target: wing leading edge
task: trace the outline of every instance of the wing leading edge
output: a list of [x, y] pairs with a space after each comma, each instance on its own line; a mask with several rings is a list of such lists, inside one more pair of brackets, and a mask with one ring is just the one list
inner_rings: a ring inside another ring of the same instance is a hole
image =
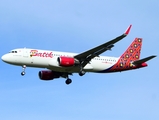
[[99, 55], [108, 50], [112, 50], [110, 49], [115, 46], [112, 44], [114, 44], [122, 39], [128, 35], [130, 31], [132, 25], [130, 25], [123, 34], [117, 37], [116, 38], [109, 41], [94, 48], [82, 53], [75, 56], [73, 57], [79, 60], [83, 68], [88, 62], [89, 64], [89, 61], [95, 57], [99, 56]]

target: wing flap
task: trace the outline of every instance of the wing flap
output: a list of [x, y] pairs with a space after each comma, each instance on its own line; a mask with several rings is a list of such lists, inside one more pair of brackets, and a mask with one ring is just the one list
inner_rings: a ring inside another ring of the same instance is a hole
[[153, 55], [139, 60], [134, 61], [132, 64], [137, 65], [141, 65], [141, 64], [146, 62], [154, 58], [155, 57], [157, 56]]

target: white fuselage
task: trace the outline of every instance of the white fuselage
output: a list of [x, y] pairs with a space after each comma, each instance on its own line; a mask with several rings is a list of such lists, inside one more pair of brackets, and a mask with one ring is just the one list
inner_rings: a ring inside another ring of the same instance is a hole
[[[72, 57], [76, 55], [76, 53], [61, 52], [44, 50], [34, 49], [23, 48], [21, 49], [15, 49], [6, 54], [2, 56], [2, 60], [10, 64], [16, 65], [20, 66], [25, 65], [29, 67], [34, 67], [52, 69], [50, 70], [61, 72], [70, 72], [70, 73], [74, 72], [78, 72], [80, 71], [80, 67], [79, 66], [65, 67], [59, 66], [59, 64], [57, 60], [58, 57], [63, 56], [68, 57]], [[85, 66], [83, 70], [87, 72], [99, 72], [110, 68], [115, 64], [116, 64], [119, 58], [103, 56], [99, 56], [94, 58]]]

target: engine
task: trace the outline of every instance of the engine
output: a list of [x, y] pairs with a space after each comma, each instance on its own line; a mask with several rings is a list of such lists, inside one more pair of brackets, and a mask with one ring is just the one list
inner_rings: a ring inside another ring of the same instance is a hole
[[58, 72], [56, 72], [48, 70], [43, 70], [45, 71], [39, 71], [39, 78], [42, 80], [53, 80], [55, 78], [59, 78], [60, 77], [60, 73]]
[[78, 60], [72, 57], [58, 57], [57, 62], [58, 60], [59, 65], [65, 67], [70, 67], [75, 65], [79, 65], [80, 63]]

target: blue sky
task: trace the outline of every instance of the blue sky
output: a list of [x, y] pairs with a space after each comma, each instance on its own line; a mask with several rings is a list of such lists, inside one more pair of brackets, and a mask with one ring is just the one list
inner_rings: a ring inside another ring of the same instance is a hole
[[[1, 56], [12, 49], [21, 47], [36, 48], [60, 51], [75, 52], [82, 52], [105, 42], [123, 33], [127, 27], [131, 24], [133, 25], [130, 34], [120, 42], [116, 44], [112, 51], [105, 52], [103, 55], [115, 56], [117, 57], [121, 55], [133, 40], [136, 37], [143, 37], [143, 43], [141, 55], [142, 58], [151, 55], [158, 55], [159, 25], [158, 23], [159, 19], [158, 11], [159, 5], [159, 1], [155, 0], [147, 1], [141, 1], [135, 0], [131, 1], [121, 0], [120, 1], [114, 0], [110, 1], [106, 0], [65, 0], [61, 1], [41, 0], [0, 0], [0, 39], [1, 49], [0, 54]], [[79, 120], [83, 119], [90, 120], [135, 120], [153, 120], [159, 120], [159, 92], [158, 57], [148, 62], [149, 67], [133, 71], [109, 74], [97, 74], [87, 73], [85, 76], [81, 77], [75, 74], [70, 78], [74, 81], [69, 86], [65, 85], [65, 79], [58, 79], [51, 81], [41, 81], [38, 77], [38, 71], [43, 69], [31, 68], [26, 68], [26, 74], [23, 78], [20, 74], [21, 72], [21, 67], [13, 66], [0, 62], [1, 67], [0, 68], [0, 120], [6, 120], [10, 119], [15, 120], [44, 120], [42, 119], [51, 120], [53, 119], [58, 120]]]

